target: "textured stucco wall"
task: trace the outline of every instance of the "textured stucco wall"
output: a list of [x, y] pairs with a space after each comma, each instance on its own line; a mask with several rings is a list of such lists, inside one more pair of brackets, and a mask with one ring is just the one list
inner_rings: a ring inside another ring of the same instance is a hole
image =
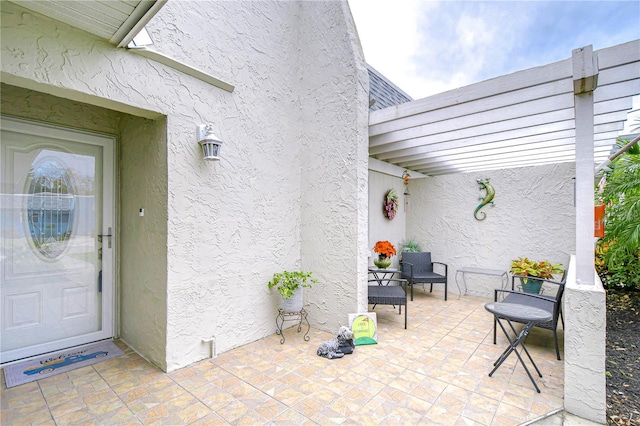
[[[563, 264], [567, 267], [570, 255], [575, 251], [575, 209], [573, 205], [574, 189], [574, 164], [563, 164], [439, 176], [411, 181], [411, 207], [407, 220], [406, 237], [417, 239], [426, 251], [431, 251], [433, 260], [447, 263], [449, 267], [449, 292], [456, 292], [455, 271], [461, 267], [472, 266], [494, 269], [509, 270], [511, 260], [521, 256]], [[486, 206], [482, 209], [487, 215], [485, 220], [477, 221], [472, 214], [486, 192], [480, 190], [476, 179], [489, 178], [496, 192], [493, 206]], [[491, 295], [500, 279], [469, 275], [469, 288], [486, 295]]]
[[[209, 2], [191, 3], [203, 7], [185, 8], [183, 4], [168, 2], [148, 28], [158, 51], [208, 71], [237, 86], [231, 95], [214, 88], [189, 85], [190, 91], [174, 101], [173, 108], [189, 114], [170, 114], [168, 118], [169, 162], [168, 203], [168, 321], [167, 326], [168, 368], [173, 369], [209, 355], [209, 346], [201, 341], [214, 336], [218, 353], [273, 333], [277, 299], [266, 287], [266, 282], [277, 269], [300, 267], [300, 184], [301, 180], [300, 115], [295, 95], [297, 58], [296, 51], [298, 5], [294, 2], [272, 3]], [[221, 162], [203, 162], [199, 155], [194, 155], [193, 125], [212, 120], [223, 143]]]
[[362, 52], [357, 41], [355, 27], [346, 2], [303, 2], [301, 9], [299, 48], [300, 53], [299, 70], [301, 77], [300, 103], [302, 124], [300, 138], [303, 168], [301, 190], [302, 213], [301, 256], [303, 269], [318, 271], [319, 283], [307, 292], [311, 321], [317, 327], [334, 333], [341, 325], [348, 325], [348, 313], [367, 312], [366, 254], [368, 205], [367, 199], [368, 123], [368, 76]]
[[[151, 141], [140, 141], [135, 119], [125, 126], [127, 138], [140, 146], [122, 147], [123, 168], [136, 167], [148, 149], [166, 149], [166, 178], [151, 167], [120, 171], [126, 180], [121, 185], [138, 185], [134, 177], [143, 177], [147, 199], [159, 197], [150, 204], [161, 209], [166, 195], [166, 223], [161, 216], [144, 217], [145, 230], [158, 235], [126, 244], [140, 263], [125, 262], [121, 275], [123, 294], [130, 294], [136, 304], [151, 304], [138, 314], [124, 305], [122, 324], [141, 354], [170, 370], [209, 356], [209, 346], [201, 340], [215, 335], [218, 353], [273, 333], [277, 297], [265, 287], [272, 273], [285, 268], [314, 269], [322, 282], [306, 299], [315, 301], [311, 322], [332, 330], [363, 303], [367, 288], [363, 273], [366, 266], [366, 113], [366, 73], [345, 2], [168, 2], [148, 26], [157, 51], [192, 65], [236, 86], [232, 94], [60, 23], [2, 2], [2, 81], [79, 101], [158, 120], [150, 128]], [[204, 162], [195, 139], [195, 125], [211, 121], [224, 142], [221, 162]], [[124, 188], [120, 206], [124, 225], [134, 228], [140, 219], [129, 217], [143, 190]], [[132, 324], [146, 314], [154, 316], [138, 328]], [[160, 136], [162, 124], [166, 115], [166, 134]], [[309, 162], [319, 162], [322, 166], [309, 168]], [[151, 161], [160, 169], [160, 156]], [[166, 308], [166, 322], [159, 312]], [[159, 348], [166, 334], [165, 348]], [[166, 244], [160, 244], [166, 231]]]
[[[148, 28], [162, 53], [205, 69], [236, 86], [234, 93], [222, 99], [206, 99], [219, 108], [211, 118], [219, 127], [219, 135], [224, 141], [221, 163], [205, 164], [180, 150], [169, 153], [169, 170], [179, 170], [189, 163], [189, 173], [170, 173], [169, 179], [168, 334], [169, 369], [208, 355], [209, 347], [200, 340], [215, 336], [218, 353], [275, 332], [274, 314], [278, 303], [277, 295], [266, 288], [266, 283], [274, 272], [286, 269], [314, 270], [320, 283], [306, 293], [312, 324], [334, 330], [355, 308], [358, 225], [356, 214], [362, 203], [357, 191], [365, 188], [359, 168], [366, 171], [366, 108], [358, 110], [358, 96], [367, 104], [354, 61], [353, 42], [349, 36], [342, 2], [225, 2], [209, 4], [197, 12], [169, 2]], [[183, 125], [181, 116], [168, 115], [169, 141], [174, 129]], [[201, 39], [190, 31], [197, 26], [211, 36]], [[199, 48], [204, 41], [209, 56], [204, 62]]]
[[1, 114], [68, 127], [113, 135], [117, 135], [122, 114], [118, 112], [86, 104], [81, 103], [31, 90], [2, 83], [0, 87]]
[[[368, 250], [370, 251], [369, 265], [373, 265], [373, 261], [377, 258], [377, 254], [373, 252], [373, 248], [376, 242], [386, 240], [391, 242], [399, 253], [393, 257], [391, 267], [397, 268], [399, 256], [400, 244], [405, 238], [405, 231], [408, 213], [405, 209], [404, 184], [401, 178], [370, 170], [369, 173], [369, 186], [368, 190], [369, 208]], [[386, 194], [389, 189], [395, 189], [399, 196], [399, 203], [397, 215], [391, 221], [383, 214], [383, 206]], [[412, 209], [412, 196], [409, 199], [408, 212]], [[409, 183], [412, 186], [415, 180]]]
[[606, 368], [605, 364], [606, 356], [606, 296], [600, 279], [594, 270], [594, 285], [590, 286], [576, 284], [575, 256], [572, 256], [572, 265], [569, 269], [565, 294], [563, 301], [563, 309], [565, 321], [565, 334], [564, 357], [565, 367], [564, 388], [564, 402], [565, 408], [568, 412], [601, 424], [606, 423]]
[[[120, 337], [150, 361], [166, 370], [167, 276], [166, 244], [167, 236], [167, 193], [166, 188], [167, 174], [166, 123], [164, 119], [152, 120], [126, 115], [120, 122], [119, 168], [120, 172], [119, 199], [119, 227], [120, 279], [123, 284], [120, 288]], [[144, 216], [139, 216], [139, 208], [144, 208]]]
[[[276, 295], [265, 288], [272, 273], [285, 269], [314, 270], [320, 284], [305, 293], [313, 325], [333, 330], [357, 309], [354, 299], [357, 286], [358, 236], [364, 221], [357, 222], [357, 213], [367, 209], [358, 193], [366, 188], [361, 175], [366, 172], [366, 137], [367, 131], [366, 90], [357, 81], [367, 77], [363, 62], [358, 70], [344, 2], [260, 2], [250, 3], [210, 3], [198, 12], [168, 3], [149, 27], [159, 51], [209, 71], [237, 87], [232, 95], [219, 100], [217, 115], [212, 118], [219, 127], [219, 135], [224, 141], [222, 162], [214, 164], [193, 163], [191, 174], [170, 174], [169, 181], [169, 231], [168, 368], [208, 355], [209, 346], [198, 342], [215, 335], [218, 353], [275, 332]], [[175, 151], [169, 157], [169, 170], [184, 168], [184, 152]], [[168, 116], [169, 140], [173, 126], [180, 127], [181, 116]], [[189, 28], [202, 27], [209, 37], [198, 37]], [[211, 57], [200, 56], [200, 45]]]

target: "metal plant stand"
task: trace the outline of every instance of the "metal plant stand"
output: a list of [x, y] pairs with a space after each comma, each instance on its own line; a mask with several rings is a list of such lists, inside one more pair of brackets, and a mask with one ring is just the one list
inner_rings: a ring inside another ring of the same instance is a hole
[[283, 330], [283, 326], [286, 321], [296, 320], [298, 322], [297, 333], [301, 332], [302, 326], [302, 320], [306, 321], [307, 326], [307, 330], [303, 337], [303, 341], [308, 341], [311, 339], [308, 335], [310, 328], [310, 324], [307, 317], [308, 314], [303, 307], [299, 312], [287, 312], [282, 309], [278, 309], [278, 314], [276, 318], [276, 334], [282, 337], [280, 341], [281, 344], [284, 344], [285, 340]]
[[[487, 269], [483, 268], [471, 267], [464, 267], [457, 270], [455, 277], [456, 284], [458, 288], [459, 292], [458, 300], [462, 295], [466, 295], [473, 290], [468, 290], [466, 279], [466, 274], [473, 274], [489, 276], [495, 276], [501, 278], [501, 288], [505, 289], [508, 283], [508, 272], [503, 270]], [[461, 286], [459, 279], [459, 273], [462, 277], [462, 286], [464, 289], [464, 294], [463, 294]]]

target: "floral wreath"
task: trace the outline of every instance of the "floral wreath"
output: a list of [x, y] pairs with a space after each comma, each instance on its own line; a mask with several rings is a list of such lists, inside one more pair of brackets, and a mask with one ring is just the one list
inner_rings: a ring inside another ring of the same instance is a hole
[[398, 199], [399, 197], [397, 193], [394, 189], [391, 189], [386, 192], [383, 208], [384, 214], [387, 219], [392, 220], [395, 216], [397, 212], [398, 208]]

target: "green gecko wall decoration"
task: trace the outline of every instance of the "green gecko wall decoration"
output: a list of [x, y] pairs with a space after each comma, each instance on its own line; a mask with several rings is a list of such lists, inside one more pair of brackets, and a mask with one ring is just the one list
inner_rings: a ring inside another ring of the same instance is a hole
[[485, 179], [477, 179], [477, 182], [480, 186], [480, 190], [484, 189], [486, 192], [484, 198], [480, 198], [481, 202], [476, 208], [474, 212], [474, 216], [476, 220], [483, 220], [487, 217], [485, 212], [479, 212], [482, 214], [482, 218], [477, 215], [482, 207], [488, 204], [494, 205], [493, 199], [495, 195], [495, 190], [489, 182], [489, 178]]

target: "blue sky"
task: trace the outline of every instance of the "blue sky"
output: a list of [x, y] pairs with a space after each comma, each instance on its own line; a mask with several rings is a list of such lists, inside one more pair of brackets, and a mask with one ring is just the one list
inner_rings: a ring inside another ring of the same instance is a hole
[[612, 46], [640, 38], [640, 0], [614, 1], [510, 1], [348, 0], [357, 28], [367, 62], [415, 99], [529, 68], [570, 58], [572, 49], [591, 45], [595, 50]]

